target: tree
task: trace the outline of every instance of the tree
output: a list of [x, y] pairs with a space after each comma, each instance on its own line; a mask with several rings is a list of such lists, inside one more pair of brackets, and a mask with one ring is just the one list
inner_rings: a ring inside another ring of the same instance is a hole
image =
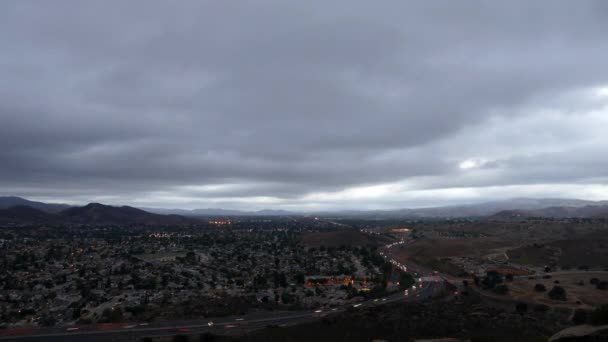
[[546, 290], [546, 288], [544, 284], [541, 284], [539, 283], [535, 285], [534, 290], [537, 292], [545, 292]]
[[299, 272], [295, 275], [294, 279], [296, 283], [296, 284], [300, 284], [300, 285], [304, 284], [305, 280], [305, 276], [304, 273], [300, 272]]
[[501, 275], [496, 271], [487, 271], [485, 276], [481, 282], [482, 287], [486, 289], [493, 289], [498, 284], [499, 284], [503, 283], [503, 279]]
[[295, 296], [290, 294], [287, 292], [283, 292], [281, 295], [281, 301], [285, 304], [290, 304], [295, 302]]
[[554, 300], [566, 301], [567, 300], [566, 293], [565, 289], [563, 287], [559, 286], [554, 286], [549, 292], [548, 294], [549, 298], [553, 299]]
[[407, 273], [401, 273], [399, 279], [399, 288], [400, 290], [404, 290], [409, 288], [416, 283], [415, 282], [415, 281], [411, 274]]
[[118, 308], [111, 308], [113, 309], [108, 308], [103, 311], [102, 313], [102, 317], [105, 322], [118, 322], [122, 321], [123, 317], [123, 313], [121, 307], [116, 307]]

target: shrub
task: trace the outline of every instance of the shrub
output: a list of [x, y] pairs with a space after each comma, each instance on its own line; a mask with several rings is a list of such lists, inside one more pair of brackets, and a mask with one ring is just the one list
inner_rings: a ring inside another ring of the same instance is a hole
[[508, 289], [507, 285], [503, 284], [500, 284], [495, 286], [494, 291], [495, 293], [503, 295], [504, 294], [508, 293]]
[[546, 288], [544, 284], [541, 284], [539, 283], [535, 285], [534, 290], [537, 292], [545, 292], [546, 290]]
[[555, 286], [549, 291], [548, 296], [553, 300], [567, 301], [566, 293], [565, 289], [563, 287], [559, 286]]
[[550, 309], [548, 305], [543, 304], [539, 304], [534, 307], [534, 310], [537, 312], [546, 312]]
[[591, 314], [591, 323], [594, 325], [599, 325], [608, 324], [608, 305], [602, 305], [594, 310]]
[[413, 277], [408, 273], [401, 273], [399, 279], [399, 288], [400, 290], [404, 290], [409, 288], [416, 283]]
[[503, 283], [503, 279], [501, 275], [498, 272], [494, 271], [487, 271], [485, 276], [481, 282], [482, 287], [486, 289], [492, 289], [496, 287], [496, 285]]
[[591, 278], [590, 280], [590, 284], [596, 285], [596, 284], [600, 282], [598, 278]]
[[597, 289], [602, 290], [608, 290], [608, 281], [601, 281], [596, 284]]
[[588, 311], [580, 309], [576, 309], [574, 312], [572, 320], [573, 323], [579, 325], [587, 323], [589, 314]]
[[516, 304], [516, 312], [523, 314], [523, 313], [527, 312], [528, 308], [528, 305], [525, 303], [521, 303], [521, 302]]

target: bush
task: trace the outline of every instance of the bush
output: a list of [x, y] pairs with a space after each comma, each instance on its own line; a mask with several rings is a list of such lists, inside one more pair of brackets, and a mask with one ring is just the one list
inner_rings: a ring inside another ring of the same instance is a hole
[[123, 320], [123, 312], [121, 308], [119, 307], [115, 307], [117, 308], [106, 308], [102, 313], [102, 322], [107, 322], [111, 323], [120, 322]]
[[503, 283], [503, 279], [501, 275], [498, 272], [494, 271], [487, 271], [485, 276], [481, 282], [481, 284], [484, 289], [493, 289], [497, 286], [495, 285], [501, 284]]
[[408, 273], [401, 273], [399, 279], [399, 288], [400, 290], [404, 290], [409, 288], [416, 283], [413, 277]]
[[546, 290], [546, 288], [544, 284], [541, 284], [539, 283], [535, 285], [534, 290], [537, 292], [545, 292]]
[[508, 289], [507, 285], [503, 284], [498, 284], [500, 285], [495, 286], [494, 291], [495, 293], [503, 295], [507, 293], [508, 293], [509, 289]]
[[526, 313], [528, 309], [528, 305], [525, 303], [521, 303], [521, 302], [516, 304], [516, 312], [517, 312], [521, 314]]
[[608, 281], [601, 281], [596, 284], [597, 289], [602, 290], [608, 290]]
[[574, 312], [572, 320], [573, 323], [579, 325], [587, 323], [589, 314], [588, 313], [586, 310], [578, 309], [577, 308]]
[[534, 311], [539, 312], [546, 312], [550, 309], [548, 305], [543, 304], [539, 304], [534, 307]]
[[601, 325], [608, 324], [608, 305], [602, 305], [594, 310], [591, 314], [591, 323], [594, 325]]
[[559, 286], [555, 286], [549, 291], [548, 295], [550, 299], [555, 300], [565, 301], [567, 300], [566, 293], [565, 289], [563, 287]]
[[590, 280], [590, 284], [596, 285], [596, 284], [600, 282], [601, 281], [597, 278], [591, 278]]

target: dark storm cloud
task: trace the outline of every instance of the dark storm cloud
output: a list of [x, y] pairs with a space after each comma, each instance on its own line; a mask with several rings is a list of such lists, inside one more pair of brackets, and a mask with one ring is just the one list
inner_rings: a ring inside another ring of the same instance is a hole
[[[160, 205], [170, 196], [173, 202], [212, 199], [275, 198], [274, 206], [311, 195], [386, 183], [405, 182], [409, 189], [551, 183], [574, 183], [597, 178], [607, 166], [573, 167], [594, 161], [596, 151], [608, 145], [599, 134], [584, 137], [585, 146], [569, 146], [568, 137], [604, 124], [597, 115], [583, 119], [587, 125], [552, 124], [549, 132], [537, 133], [538, 125], [526, 123], [527, 118], [536, 117], [542, 122], [548, 108], [567, 118], [603, 109], [607, 100], [584, 97], [595, 88], [608, 85], [607, 5], [602, 1], [574, 2], [403, 2], [314, 1], [305, 2], [107, 1], [85, 4], [79, 1], [8, 1], [0, 4], [0, 37], [3, 47], [0, 57], [0, 144], [0, 191], [36, 197], [64, 199], [105, 198], [115, 202], [143, 200]], [[485, 166], [467, 173], [458, 165], [469, 158], [482, 158]], [[504, 140], [484, 133], [496, 127], [495, 117], [505, 121], [505, 129], [496, 133]]]

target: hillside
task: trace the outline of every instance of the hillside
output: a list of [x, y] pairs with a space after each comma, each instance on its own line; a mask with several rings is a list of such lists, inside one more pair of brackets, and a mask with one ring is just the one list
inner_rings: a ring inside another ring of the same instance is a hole
[[63, 221], [62, 217], [55, 214], [50, 214], [38, 209], [23, 205], [19, 205], [6, 209], [0, 209], [0, 223], [11, 223], [34, 224], [51, 224], [58, 223]]
[[70, 207], [70, 206], [63, 204], [46, 203], [28, 200], [20, 197], [12, 196], [0, 196], [0, 209], [6, 209], [17, 206], [25, 206], [37, 209], [49, 213], [57, 213], [66, 209]]
[[504, 210], [487, 217], [488, 220], [503, 221], [514, 221], [524, 219], [528, 217], [559, 218], [608, 218], [608, 205], [588, 205], [581, 207], [551, 207], [533, 210]]
[[66, 224], [81, 224], [96, 225], [100, 224], [121, 225], [170, 225], [168, 226], [191, 224], [198, 222], [197, 220], [175, 215], [162, 215], [150, 213], [142, 210], [127, 206], [117, 207], [110, 206], [97, 203], [92, 203], [82, 207], [72, 207], [60, 212], [56, 214], [48, 213], [38, 209], [22, 205], [0, 210], [0, 223], [27, 224], [47, 224], [51, 225]]
[[193, 223], [197, 220], [175, 215], [163, 215], [150, 213], [143, 210], [127, 206], [116, 207], [95, 203], [91, 203], [85, 206], [69, 208], [59, 214], [61, 216], [66, 218], [71, 222], [87, 224], [130, 224], [153, 225], [179, 225]]

